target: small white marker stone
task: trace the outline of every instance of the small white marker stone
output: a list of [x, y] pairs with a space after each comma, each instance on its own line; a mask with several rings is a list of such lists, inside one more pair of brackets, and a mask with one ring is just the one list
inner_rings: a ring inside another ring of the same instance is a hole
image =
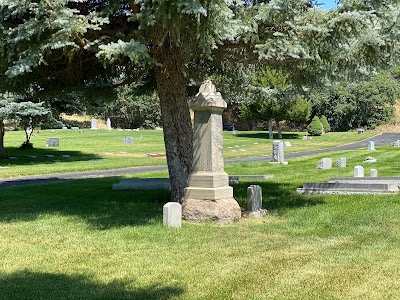
[[164, 227], [171, 228], [181, 228], [182, 218], [182, 205], [176, 202], [167, 202], [163, 207], [163, 223]]

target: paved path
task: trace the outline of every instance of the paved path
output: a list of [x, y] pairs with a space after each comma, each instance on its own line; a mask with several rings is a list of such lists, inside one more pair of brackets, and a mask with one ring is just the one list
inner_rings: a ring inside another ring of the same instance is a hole
[[[118, 176], [128, 174], [140, 173], [154, 171], [166, 170], [167, 166], [164, 165], [160, 166], [149, 166], [125, 168], [121, 169], [80, 172], [75, 172], [54, 174], [29, 176], [14, 178], [0, 179], [0, 188], [29, 184], [34, 184], [52, 182], [71, 179], [96, 178]], [[322, 153], [346, 150], [352, 150], [360, 148], [367, 148], [367, 141], [374, 141], [376, 146], [387, 145], [390, 143], [400, 139], [400, 133], [384, 133], [359, 142], [332, 148], [316, 150], [285, 154], [285, 158], [293, 158]], [[272, 156], [264, 156], [260, 157], [252, 157], [226, 160], [225, 163], [244, 162], [253, 162], [271, 160]]]

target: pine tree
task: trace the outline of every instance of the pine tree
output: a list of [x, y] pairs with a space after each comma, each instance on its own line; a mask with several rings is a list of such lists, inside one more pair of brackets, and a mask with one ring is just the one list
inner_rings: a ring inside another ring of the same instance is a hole
[[320, 121], [323, 127], [323, 132], [326, 133], [330, 132], [331, 130], [331, 128], [325, 115], [322, 115], [320, 119]]
[[200, 64], [211, 59], [216, 63], [225, 61], [255, 64], [265, 63], [289, 71], [288, 76], [300, 83], [307, 83], [339, 75], [344, 76], [364, 74], [386, 64], [398, 54], [399, 27], [396, 20], [397, 1], [392, 1], [360, 0], [346, 1], [336, 10], [326, 12], [310, 7], [308, 0], [246, 1], [242, 3], [232, 0], [176, 0], [172, 1], [130, 0], [125, 1], [79, 0], [54, 0], [32, 1], [9, 0], [0, 2], [0, 75], [0, 89], [5, 90], [15, 90], [19, 93], [27, 92], [48, 93], [52, 90], [64, 92], [68, 86], [74, 90], [78, 89], [78, 83], [85, 88], [99, 86], [112, 88], [141, 80], [145, 75], [154, 74], [161, 107], [168, 166], [171, 180], [172, 201], [183, 201], [183, 190], [192, 167], [192, 131], [187, 102], [188, 66]]
[[311, 122], [307, 127], [308, 133], [311, 135], [319, 135], [323, 134], [323, 127], [321, 122], [318, 116], [314, 116]]

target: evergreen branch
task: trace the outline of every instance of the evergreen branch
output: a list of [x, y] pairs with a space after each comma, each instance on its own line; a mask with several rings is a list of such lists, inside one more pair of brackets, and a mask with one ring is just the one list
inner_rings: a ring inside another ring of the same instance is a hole
[[145, 75], [153, 68], [149, 66], [145, 68], [140, 72], [133, 77], [130, 77], [117, 84], [113, 85], [112, 88], [116, 88], [136, 82]]

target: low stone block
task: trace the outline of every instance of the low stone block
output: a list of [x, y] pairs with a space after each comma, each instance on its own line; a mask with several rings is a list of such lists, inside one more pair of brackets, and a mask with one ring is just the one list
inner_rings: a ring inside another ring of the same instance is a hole
[[339, 159], [336, 164], [337, 167], [344, 168], [346, 167], [346, 158], [339, 158]]
[[200, 188], [192, 187], [188, 186], [190, 187], [185, 188], [185, 199], [191, 198], [192, 199], [197, 199], [212, 200], [228, 198], [233, 198], [233, 188], [229, 186], [225, 187], [213, 188]]
[[364, 177], [364, 168], [361, 166], [355, 166], [354, 169], [354, 177]]
[[377, 169], [370, 169], [370, 177], [378, 177], [378, 174]]
[[163, 206], [163, 223], [164, 227], [171, 228], [181, 228], [182, 218], [182, 205], [176, 202], [169, 202]]
[[330, 158], [324, 158], [322, 159], [321, 159], [316, 168], [321, 169], [332, 169], [332, 159]]

